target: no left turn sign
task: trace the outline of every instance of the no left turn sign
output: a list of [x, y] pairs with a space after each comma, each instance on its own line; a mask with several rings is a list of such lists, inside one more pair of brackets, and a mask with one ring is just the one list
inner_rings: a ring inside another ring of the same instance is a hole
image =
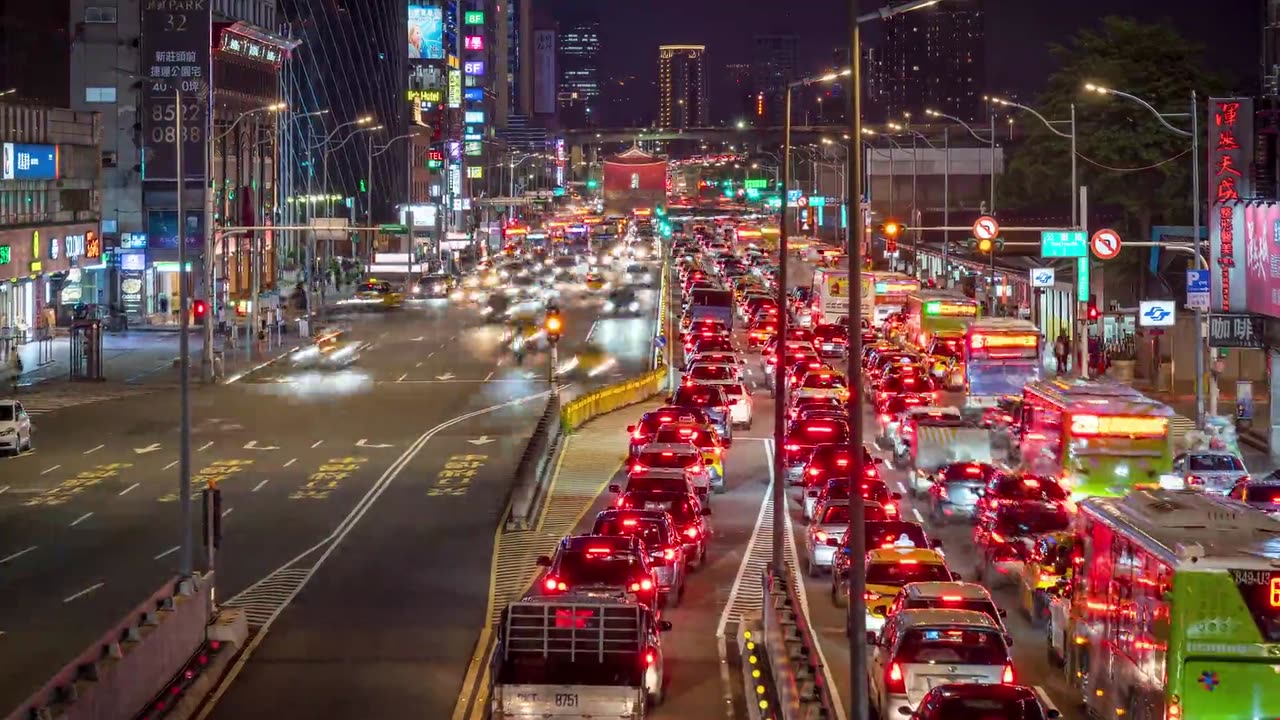
[[988, 216], [982, 216], [975, 221], [972, 228], [975, 238], [982, 240], [993, 240], [999, 235], [999, 225], [995, 218]]
[[1122, 244], [1121, 238], [1117, 232], [1108, 228], [1096, 230], [1091, 237], [1090, 246], [1094, 255], [1101, 260], [1107, 260], [1115, 258], [1120, 251]]

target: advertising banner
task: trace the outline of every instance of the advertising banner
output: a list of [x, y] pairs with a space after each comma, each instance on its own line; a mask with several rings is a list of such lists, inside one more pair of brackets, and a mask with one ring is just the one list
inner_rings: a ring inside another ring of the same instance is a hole
[[3, 143], [3, 172], [0, 179], [11, 180], [50, 180], [58, 178], [58, 147], [54, 145], [43, 145], [12, 143]]
[[552, 30], [536, 30], [534, 34], [534, 113], [539, 114], [552, 114], [556, 112], [557, 77], [556, 72], [556, 33]]
[[[1246, 302], [1231, 305], [1236, 311], [1247, 309], [1252, 312], [1274, 317], [1280, 317], [1280, 205], [1274, 202], [1250, 202], [1220, 206], [1233, 209], [1233, 218], [1239, 218], [1241, 222], [1233, 221], [1233, 233], [1236, 237], [1234, 245], [1238, 254], [1243, 254], [1246, 269], [1243, 290]], [[1226, 247], [1227, 242], [1224, 238], [1221, 246]]]
[[[179, 3], [150, 2], [142, 4], [141, 64], [145, 73], [143, 107], [144, 179], [176, 181], [178, 177], [176, 142], [182, 142], [183, 161], [182, 177], [187, 180], [203, 180], [205, 175], [205, 147], [210, 96], [212, 27], [210, 2], [193, 2]], [[180, 90], [182, 95], [182, 137], [177, 136], [175, 121], [179, 110], [175, 93]]]
[[[148, 211], [147, 237], [149, 249], [177, 249], [178, 228], [177, 210]], [[185, 236], [188, 249], [199, 249], [202, 245], [204, 212], [199, 210], [190, 210], [185, 212], [186, 216]]]
[[418, 3], [410, 3], [408, 7], [408, 45], [407, 50], [409, 59], [436, 60], [444, 60], [443, 23], [443, 9]]
[[1244, 227], [1240, 201], [1252, 196], [1249, 162], [1253, 155], [1253, 101], [1248, 98], [1209, 98], [1207, 105], [1208, 156], [1206, 185], [1211, 254], [1211, 306], [1214, 311], [1229, 312], [1242, 310], [1245, 306]]
[[1261, 316], [1245, 314], [1210, 314], [1208, 322], [1208, 347], [1221, 348], [1248, 348], [1259, 349], [1264, 347], [1264, 320]]

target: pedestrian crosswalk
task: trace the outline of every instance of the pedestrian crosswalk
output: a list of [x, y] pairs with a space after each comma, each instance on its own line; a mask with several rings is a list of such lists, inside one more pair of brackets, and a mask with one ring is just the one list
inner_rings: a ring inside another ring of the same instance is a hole
[[105, 401], [149, 394], [158, 391], [159, 387], [137, 387], [129, 386], [108, 388], [85, 385], [77, 385], [33, 392], [20, 392], [13, 398], [19, 401], [30, 415], [37, 416], [72, 407]]
[[1181, 414], [1175, 414], [1170, 420], [1170, 439], [1172, 444], [1175, 448], [1183, 446], [1185, 437], [1187, 433], [1195, 429], [1195, 421]]

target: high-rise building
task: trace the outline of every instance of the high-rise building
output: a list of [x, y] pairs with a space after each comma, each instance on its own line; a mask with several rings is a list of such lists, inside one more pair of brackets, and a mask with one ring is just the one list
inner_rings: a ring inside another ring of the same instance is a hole
[[752, 68], [756, 83], [760, 89], [768, 91], [785, 90], [786, 84], [797, 77], [799, 37], [795, 35], [756, 35], [753, 40]]
[[725, 74], [729, 81], [731, 96], [728, 105], [730, 115], [729, 119], [732, 124], [741, 121], [751, 124], [759, 124], [762, 99], [757, 92], [753, 74], [753, 66], [749, 63], [730, 63], [725, 65]]
[[594, 116], [599, 114], [601, 90], [599, 70], [600, 34], [600, 24], [598, 20], [590, 19], [569, 22], [562, 24], [558, 39], [558, 62], [560, 74], [558, 95], [561, 121], [566, 127], [584, 127], [599, 121]]
[[922, 116], [926, 108], [935, 108], [966, 120], [976, 120], [982, 116], [982, 88], [986, 80], [984, 14], [979, 0], [956, 0], [938, 6], [894, 16], [885, 21], [883, 47], [875, 67], [878, 76], [872, 85], [878, 90], [887, 118], [899, 118], [908, 113], [914, 117]]
[[660, 127], [701, 127], [709, 124], [705, 54], [705, 45], [664, 45], [659, 47], [659, 93], [658, 122]]

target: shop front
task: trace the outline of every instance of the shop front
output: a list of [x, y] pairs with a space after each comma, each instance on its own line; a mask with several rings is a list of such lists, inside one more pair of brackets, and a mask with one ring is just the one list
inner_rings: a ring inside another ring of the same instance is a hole
[[[141, 254], [142, 270], [126, 269], [125, 262], [133, 269], [139, 265], [138, 251], [121, 251], [121, 300], [127, 313], [134, 316], [134, 320], [150, 326], [176, 326], [180, 324], [180, 301], [179, 238], [178, 215], [176, 210], [152, 210], [147, 213], [146, 251]], [[202, 210], [186, 210], [185, 217], [186, 267], [188, 286], [193, 296], [198, 292], [203, 244], [204, 214]]]
[[102, 246], [97, 222], [0, 230], [0, 345], [20, 344], [35, 337], [36, 330], [62, 323], [62, 319], [76, 303], [98, 302], [102, 279]]

